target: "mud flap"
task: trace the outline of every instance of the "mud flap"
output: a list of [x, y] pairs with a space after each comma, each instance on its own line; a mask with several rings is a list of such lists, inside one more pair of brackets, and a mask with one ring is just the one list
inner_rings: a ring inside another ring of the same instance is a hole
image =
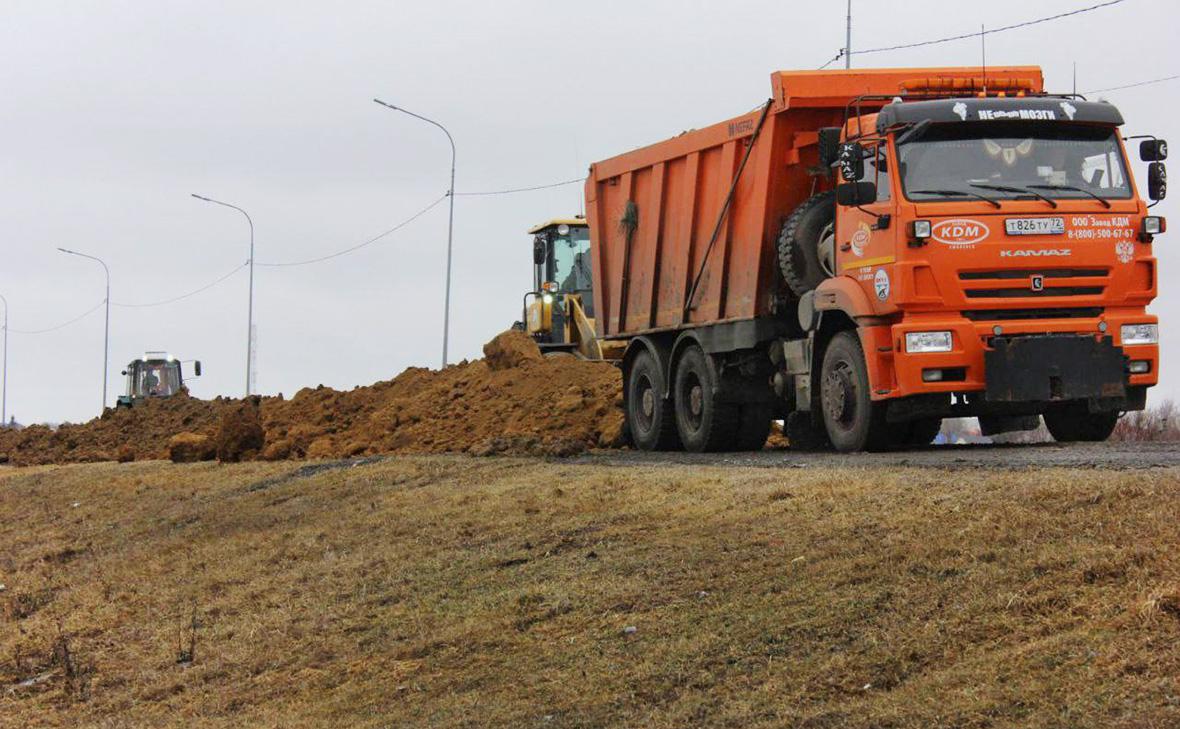
[[986, 399], [991, 402], [1018, 402], [1076, 400], [1096, 398], [1124, 398], [1126, 394], [1125, 356], [1109, 337], [1097, 338], [1085, 335], [1046, 335], [1042, 336], [997, 337], [992, 340], [993, 348], [985, 353]]

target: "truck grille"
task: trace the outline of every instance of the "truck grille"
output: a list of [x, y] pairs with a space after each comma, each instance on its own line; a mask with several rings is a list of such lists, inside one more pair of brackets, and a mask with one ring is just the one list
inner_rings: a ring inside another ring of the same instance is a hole
[[[959, 273], [959, 280], [974, 283], [977, 287], [964, 289], [964, 296], [975, 299], [1097, 296], [1104, 292], [1110, 268], [1056, 268], [1052, 269], [1007, 269], [984, 271], [964, 271]], [[1028, 283], [1019, 287], [984, 287], [985, 282], [1020, 281]], [[1041, 276], [1044, 289], [1034, 291], [1030, 286], [1033, 276]], [[1063, 285], [1053, 285], [1059, 280]], [[1063, 279], [1070, 279], [1067, 284]]]
[[1082, 307], [1070, 308], [1050, 307], [1052, 308], [969, 310], [963, 311], [962, 315], [966, 318], [973, 321], [1030, 320], [1053, 319], [1095, 318], [1102, 315], [1105, 310], [1101, 307]]

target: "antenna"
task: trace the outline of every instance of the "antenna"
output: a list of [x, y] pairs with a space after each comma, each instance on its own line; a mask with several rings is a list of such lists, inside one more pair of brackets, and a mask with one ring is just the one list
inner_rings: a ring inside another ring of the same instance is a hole
[[983, 88], [984, 96], [987, 96], [987, 75], [986, 52], [986, 31], [985, 27], [982, 23], [980, 35], [981, 41], [981, 59], [983, 83]]
[[847, 5], [846, 30], [845, 62], [845, 68], [850, 70], [852, 53], [851, 46], [851, 33], [852, 23], [851, 8], [852, 0], [848, 0]]
[[1075, 97], [1077, 94], [1077, 65], [1076, 60], [1073, 63], [1073, 88], [1072, 92]]

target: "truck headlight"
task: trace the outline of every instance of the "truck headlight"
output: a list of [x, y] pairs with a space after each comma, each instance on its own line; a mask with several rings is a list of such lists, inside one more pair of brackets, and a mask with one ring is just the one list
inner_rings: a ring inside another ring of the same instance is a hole
[[913, 238], [920, 240], [924, 240], [930, 238], [932, 233], [932, 228], [931, 221], [927, 220], [916, 220], [911, 223], [911, 233]]
[[952, 348], [952, 333], [948, 331], [936, 331], [934, 332], [911, 332], [905, 334], [906, 353], [950, 352]]
[[1122, 345], [1126, 346], [1158, 344], [1158, 324], [1124, 324], [1121, 328]]
[[1158, 235], [1166, 231], [1166, 225], [1163, 218], [1159, 216], [1146, 216], [1142, 222], [1142, 232], [1147, 235]]

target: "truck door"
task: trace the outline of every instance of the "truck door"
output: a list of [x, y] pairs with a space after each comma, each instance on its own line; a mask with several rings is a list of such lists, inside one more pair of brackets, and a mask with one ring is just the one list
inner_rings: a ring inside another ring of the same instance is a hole
[[835, 274], [850, 276], [860, 283], [869, 298], [880, 309], [889, 299], [892, 287], [891, 278], [895, 254], [896, 229], [892, 219], [892, 191], [888, 146], [884, 140], [864, 142], [865, 156], [864, 172], [859, 181], [875, 183], [877, 192], [876, 201], [859, 207], [837, 206]]

